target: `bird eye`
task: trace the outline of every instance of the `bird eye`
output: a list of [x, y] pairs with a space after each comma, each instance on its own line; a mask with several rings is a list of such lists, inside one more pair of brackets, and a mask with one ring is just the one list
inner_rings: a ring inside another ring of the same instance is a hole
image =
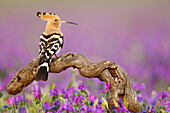
[[57, 19], [53, 20], [56, 22], [57, 22]]

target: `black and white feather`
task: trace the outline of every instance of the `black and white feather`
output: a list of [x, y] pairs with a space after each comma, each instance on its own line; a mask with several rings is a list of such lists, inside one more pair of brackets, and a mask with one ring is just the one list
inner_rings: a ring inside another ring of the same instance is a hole
[[54, 33], [53, 34], [47, 35], [42, 34], [40, 37], [39, 51], [39, 55], [40, 59], [39, 64], [40, 65], [38, 73], [36, 77], [37, 82], [38, 81], [40, 80], [47, 81], [48, 77], [49, 67], [49, 65], [52, 59], [52, 56], [56, 54], [61, 50], [63, 46], [64, 40], [63, 36], [59, 35], [61, 34]]

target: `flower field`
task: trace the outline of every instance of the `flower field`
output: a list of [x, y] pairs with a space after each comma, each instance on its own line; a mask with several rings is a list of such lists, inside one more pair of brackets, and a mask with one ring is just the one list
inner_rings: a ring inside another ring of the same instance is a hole
[[[109, 112], [108, 105], [109, 92], [110, 84], [106, 84], [94, 78], [92, 79], [83, 78], [77, 71], [67, 69], [66, 71], [59, 73], [49, 73], [49, 77], [48, 81], [35, 81], [24, 89], [22, 92], [14, 96], [7, 93], [6, 87], [18, 70], [25, 66], [33, 59], [38, 57], [39, 45], [39, 41], [40, 35], [45, 31], [46, 22], [39, 19], [36, 14], [39, 11], [53, 13], [57, 14], [62, 20], [75, 22], [79, 25], [74, 26], [62, 23], [61, 30], [64, 36], [64, 43], [63, 48], [57, 56], [70, 52], [76, 53], [80, 53], [88, 57], [91, 62], [97, 62], [105, 60], [109, 60], [115, 62], [124, 68], [127, 72], [133, 83], [133, 89], [137, 92], [138, 99], [143, 105], [143, 109], [138, 113], [170, 113], [170, 68], [170, 20], [169, 10], [170, 11], [169, 1], [155, 0], [144, 0], [140, 1], [132, 0], [125, 1], [117, 0], [108, 0], [104, 1], [100, 0], [84, 0], [86, 1], [74, 0], [65, 1], [57, 0], [30, 0], [26, 1], [20, 0], [0, 0], [1, 5], [0, 10], [1, 17], [0, 20], [0, 113], [32, 113], [36, 113], [40, 112], [45, 113], [53, 112], [66, 113], [70, 112], [79, 113], [98, 113]], [[118, 104], [115, 100], [113, 107], [115, 113], [129, 112], [127, 108], [128, 104], [124, 95]]]
[[[34, 84], [30, 91], [30, 92], [25, 93], [20, 95], [12, 96], [8, 95], [6, 91], [2, 90], [5, 88], [1, 85], [0, 88], [0, 112], [4, 113], [8, 112], [15, 113], [39, 113], [37, 112], [46, 113], [99, 113], [109, 113], [108, 104], [110, 86], [111, 88], [110, 83], [106, 83], [106, 85], [104, 89], [100, 88], [100, 94], [97, 96], [90, 94], [85, 85], [83, 82], [77, 82], [74, 77], [73, 78], [76, 82], [71, 85], [69, 85], [67, 89], [63, 89], [59, 90], [56, 88], [56, 84], [52, 81], [51, 84], [48, 88], [44, 89], [44, 88]], [[152, 92], [152, 103], [151, 105], [147, 105], [144, 101], [145, 99], [141, 94], [142, 91], [146, 89], [144, 84], [139, 84], [135, 83], [134, 82], [133, 87], [135, 89], [138, 96], [138, 101], [143, 103], [143, 109], [138, 113], [163, 113], [170, 112], [170, 110], [169, 91], [165, 91], [159, 96], [158, 97], [155, 91]], [[127, 109], [128, 107], [128, 103], [126, 100], [125, 96], [121, 97], [120, 101], [118, 104], [115, 100], [113, 105], [112, 106], [113, 108], [115, 113], [129, 113], [131, 112]], [[75, 72], [73, 71], [72, 71], [73, 76], [74, 76]]]

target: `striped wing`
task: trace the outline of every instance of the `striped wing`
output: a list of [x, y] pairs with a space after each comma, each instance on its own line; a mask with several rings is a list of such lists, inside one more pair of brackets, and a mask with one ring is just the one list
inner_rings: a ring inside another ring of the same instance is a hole
[[59, 34], [53, 33], [55, 34], [49, 35], [47, 36], [42, 34], [40, 37], [40, 43], [39, 47], [40, 47], [39, 51], [39, 55], [41, 60], [40, 61], [41, 63], [40, 64], [44, 62], [45, 61], [49, 61], [53, 55], [57, 53], [62, 49], [63, 45], [63, 36], [62, 36]]

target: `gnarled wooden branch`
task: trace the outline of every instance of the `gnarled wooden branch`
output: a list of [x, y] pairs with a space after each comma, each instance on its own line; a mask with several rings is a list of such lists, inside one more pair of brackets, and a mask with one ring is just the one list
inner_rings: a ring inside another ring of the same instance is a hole
[[[87, 57], [81, 54], [70, 53], [66, 53], [57, 58], [53, 59], [53, 60], [50, 65], [50, 72], [53, 73], [60, 73], [60, 72], [65, 70], [69, 67], [73, 67], [78, 69], [80, 74], [85, 77], [90, 78], [98, 78], [102, 81], [104, 81], [111, 84], [110, 93], [109, 104], [109, 108], [111, 112], [113, 112], [113, 108], [112, 106], [114, 103], [113, 99], [114, 100], [119, 103], [120, 99], [120, 97], [125, 96], [126, 96], [126, 100], [128, 103], [128, 109], [133, 112], [136, 112], [143, 108], [142, 107], [142, 106], [138, 101], [135, 91], [133, 90], [132, 83], [128, 75], [124, 69], [119, 65], [114, 62], [106, 60], [100, 62], [92, 63], [91, 63]], [[32, 83], [35, 79], [37, 72], [39, 58], [35, 58], [37, 59], [34, 59], [27, 65], [17, 72], [16, 74], [8, 85], [7, 88], [9, 94], [13, 94], [13, 95], [17, 94], [22, 91], [24, 87], [25, 87]]]

